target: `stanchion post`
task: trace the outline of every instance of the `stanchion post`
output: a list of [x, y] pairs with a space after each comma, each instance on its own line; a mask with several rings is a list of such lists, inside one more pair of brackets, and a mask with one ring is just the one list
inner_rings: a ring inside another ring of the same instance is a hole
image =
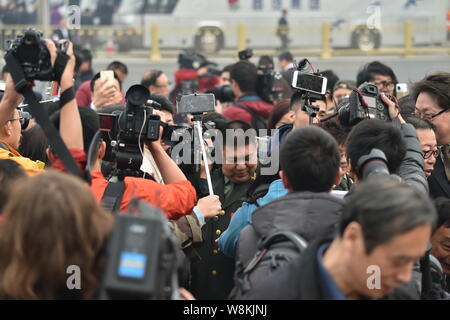
[[159, 24], [153, 23], [151, 26], [150, 35], [151, 33], [151, 45], [150, 60], [153, 61], [159, 61], [162, 59], [160, 49]]
[[330, 45], [331, 32], [331, 28], [330, 23], [326, 22], [322, 24], [322, 45], [321, 58], [324, 59], [330, 59], [332, 56]]
[[246, 46], [246, 25], [242, 22], [238, 24], [238, 30], [237, 28], [238, 37], [237, 35], [238, 42], [237, 47], [238, 51], [240, 51], [245, 50]]

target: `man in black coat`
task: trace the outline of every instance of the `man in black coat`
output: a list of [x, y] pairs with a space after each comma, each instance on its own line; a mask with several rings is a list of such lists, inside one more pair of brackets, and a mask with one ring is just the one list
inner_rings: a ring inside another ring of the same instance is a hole
[[[246, 299], [282, 299], [321, 300], [368, 299], [390, 298], [395, 296], [397, 288], [411, 280], [413, 264], [425, 253], [436, 218], [436, 212], [428, 196], [416, 189], [387, 176], [382, 176], [365, 182], [348, 198], [339, 225], [338, 235], [333, 239], [325, 238], [314, 241], [298, 258], [293, 260], [258, 285]], [[399, 295], [404, 299], [406, 295]]]
[[430, 120], [436, 128], [435, 130], [437, 143], [442, 149], [441, 155], [437, 158], [432, 175], [428, 179], [430, 189], [430, 193], [433, 198], [442, 197], [450, 198], [450, 104], [450, 73], [444, 72], [440, 72], [428, 76], [416, 83], [413, 87], [412, 97], [416, 103], [416, 116]]

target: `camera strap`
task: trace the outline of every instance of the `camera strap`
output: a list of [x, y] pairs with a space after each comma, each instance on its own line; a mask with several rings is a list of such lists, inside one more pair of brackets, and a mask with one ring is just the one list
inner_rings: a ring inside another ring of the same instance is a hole
[[103, 208], [110, 212], [114, 213], [119, 211], [122, 200], [125, 190], [125, 182], [122, 180], [115, 182], [109, 182], [103, 196], [101, 201]]
[[85, 176], [77, 165], [57, 130], [51, 122], [44, 108], [42, 108], [32, 90], [26, 79], [23, 71], [14, 56], [10, 53], [5, 56], [5, 60], [15, 84], [15, 89], [25, 97], [29, 104], [31, 113], [41, 127], [45, 134], [53, 151], [59, 156], [64, 166], [68, 172], [86, 180]]

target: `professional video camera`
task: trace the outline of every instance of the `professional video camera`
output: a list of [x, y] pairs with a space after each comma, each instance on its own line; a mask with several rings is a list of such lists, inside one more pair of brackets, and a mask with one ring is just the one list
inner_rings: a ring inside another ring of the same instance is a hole
[[99, 299], [144, 299], [165, 300], [178, 298], [178, 274], [183, 264], [183, 255], [180, 249], [180, 244], [167, 225], [167, 221], [161, 211], [145, 202], [134, 199], [131, 203], [129, 211], [115, 216], [115, 226], [107, 246], [107, 262], [100, 292]]
[[100, 126], [103, 133], [103, 138], [107, 143], [108, 149], [104, 160], [116, 163], [116, 173], [120, 180], [127, 176], [142, 176], [140, 169], [143, 158], [144, 143], [158, 140], [160, 132], [160, 119], [159, 115], [154, 115], [152, 106], [156, 106], [160, 104], [149, 99], [150, 95], [148, 89], [141, 85], [133, 85], [126, 93], [126, 108], [124, 112], [109, 114], [105, 114], [99, 113], [100, 119]]
[[[53, 81], [58, 80], [56, 77], [55, 68], [59, 68], [58, 63], [52, 68], [50, 55], [45, 42], [42, 38], [43, 36], [42, 32], [32, 28], [27, 28], [24, 33], [17, 36], [15, 40], [11, 42], [10, 48], [7, 51], [7, 55], [11, 54], [16, 58], [24, 73], [26, 79], [46, 81]], [[67, 49], [67, 42], [63, 43], [55, 42], [58, 52], [65, 53]], [[64, 66], [61, 67], [63, 70]]]
[[[344, 100], [342, 104], [338, 108], [339, 119], [343, 125], [352, 126], [364, 119], [378, 119], [386, 121], [390, 119], [388, 107], [380, 98], [378, 88], [373, 84], [366, 82], [359, 86], [359, 88], [353, 90], [349, 97], [348, 101]], [[395, 98], [389, 97], [391, 99]]]
[[[257, 93], [260, 98], [267, 102], [271, 103], [282, 98], [283, 92], [283, 88], [282, 81], [283, 77], [281, 73], [274, 70], [274, 66], [268, 66], [264, 65], [262, 66], [258, 66], [257, 73]], [[238, 56], [241, 61], [245, 61], [250, 59], [253, 55], [253, 49], [246, 49], [238, 52]]]

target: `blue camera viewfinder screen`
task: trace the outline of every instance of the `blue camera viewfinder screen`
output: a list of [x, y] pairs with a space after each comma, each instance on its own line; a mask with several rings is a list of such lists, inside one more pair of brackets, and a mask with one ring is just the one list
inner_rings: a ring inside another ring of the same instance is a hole
[[122, 252], [121, 254], [119, 266], [119, 276], [124, 277], [139, 279], [143, 279], [145, 275], [145, 269], [147, 261], [147, 256], [144, 254], [132, 252]]
[[146, 238], [147, 226], [137, 223], [133, 223], [128, 226], [125, 235], [125, 245], [120, 255], [118, 271], [119, 276], [137, 279], [143, 279], [145, 275], [145, 271], [148, 259], [146, 249], [146, 244], [147, 236]]

